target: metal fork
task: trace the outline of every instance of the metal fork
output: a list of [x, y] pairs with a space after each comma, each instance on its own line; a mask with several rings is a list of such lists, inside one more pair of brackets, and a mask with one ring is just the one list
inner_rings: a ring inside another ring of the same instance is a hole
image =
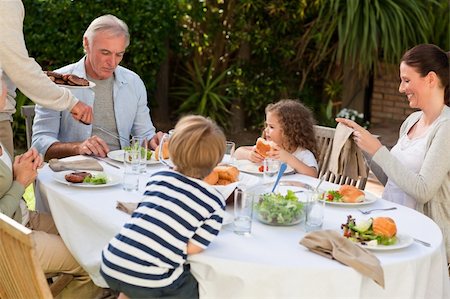
[[98, 125], [94, 124], [92, 124], [92, 127], [96, 128], [101, 131], [119, 140], [121, 140], [127, 143], [127, 145], [130, 141], [126, 138], [116, 134]]
[[383, 211], [394, 210], [398, 208], [396, 207], [393, 207], [389, 208], [378, 208], [364, 211], [359, 209], [357, 210], [363, 214], [367, 215], [368, 214], [372, 213], [374, 211]]

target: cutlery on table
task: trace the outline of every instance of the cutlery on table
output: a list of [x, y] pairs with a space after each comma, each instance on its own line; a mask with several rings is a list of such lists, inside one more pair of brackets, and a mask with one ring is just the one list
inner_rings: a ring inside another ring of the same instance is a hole
[[287, 169], [287, 165], [286, 163], [282, 163], [280, 166], [280, 168], [275, 182], [271, 192], [273, 193], [275, 190], [282, 176], [286, 170]]
[[112, 167], [117, 168], [115, 169], [120, 169], [120, 167], [106, 160], [96, 156], [88, 156], [90, 157], [97, 160], [105, 163]]
[[392, 207], [390, 208], [378, 208], [367, 210], [362, 210], [358, 209], [359, 213], [360, 211], [361, 213], [366, 215], [372, 213], [374, 211], [385, 211], [398, 209], [396, 207]]
[[414, 238], [413, 239], [414, 241], [423, 245], [427, 247], [431, 247], [431, 244], [427, 242]]
[[98, 125], [94, 124], [92, 124], [92, 127], [97, 129], [119, 140], [121, 140], [129, 144], [130, 140], [129, 140], [126, 138], [116, 134]]

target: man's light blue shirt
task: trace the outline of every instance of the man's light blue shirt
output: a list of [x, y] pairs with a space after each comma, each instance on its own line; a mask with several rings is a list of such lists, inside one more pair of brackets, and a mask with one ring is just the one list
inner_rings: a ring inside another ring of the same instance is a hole
[[[150, 139], [155, 135], [155, 129], [150, 117], [150, 112], [147, 106], [147, 96], [145, 87], [143, 82], [137, 74], [123, 67], [118, 66], [114, 73], [113, 97], [115, 118], [119, 135], [127, 139], [131, 136], [144, 136]], [[49, 147], [56, 142], [81, 142], [92, 136], [92, 125], [85, 125], [74, 119], [69, 111], [57, 111], [45, 108], [37, 104], [35, 109], [36, 113], [33, 126], [32, 147], [35, 147], [40, 153], [45, 154]], [[84, 63], [85, 56], [80, 61], [56, 70], [56, 72], [64, 74], [69, 73], [86, 79], [86, 72]], [[71, 89], [71, 91], [76, 97], [88, 105], [93, 107], [95, 96], [94, 91], [88, 88], [78, 89]], [[122, 148], [129, 145], [126, 141], [120, 140], [120, 144]]]

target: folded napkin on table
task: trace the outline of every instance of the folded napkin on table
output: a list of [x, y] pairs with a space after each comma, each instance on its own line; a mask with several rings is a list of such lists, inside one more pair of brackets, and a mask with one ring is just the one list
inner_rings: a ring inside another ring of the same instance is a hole
[[333, 140], [332, 150], [330, 155], [329, 170], [336, 175], [343, 175], [356, 180], [360, 177], [367, 177], [367, 167], [365, 163], [363, 154], [360, 148], [355, 143], [351, 136], [354, 130], [354, 129], [348, 127], [341, 123], [338, 123]]
[[49, 162], [49, 166], [53, 171], [57, 172], [67, 170], [88, 170], [103, 171], [103, 167], [101, 166], [99, 162], [93, 159], [86, 159], [70, 161], [63, 161], [56, 159], [51, 159]]
[[119, 210], [131, 215], [136, 208], [137, 208], [138, 204], [137, 202], [122, 202], [118, 201], [116, 207]]
[[337, 260], [343, 264], [351, 267], [360, 273], [371, 278], [379, 285], [384, 288], [384, 273], [376, 256], [367, 250], [355, 244], [335, 231], [331, 230], [322, 230], [320, 231], [315, 231], [308, 234], [300, 241], [300, 244], [306, 247], [313, 252], [328, 258]]

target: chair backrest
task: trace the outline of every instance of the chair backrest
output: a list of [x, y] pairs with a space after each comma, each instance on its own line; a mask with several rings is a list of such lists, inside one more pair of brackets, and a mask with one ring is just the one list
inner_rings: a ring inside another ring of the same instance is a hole
[[33, 121], [35, 113], [35, 106], [33, 105], [25, 105], [21, 107], [21, 116], [25, 118], [26, 132], [27, 148], [31, 148], [32, 134], [32, 129]]
[[324, 175], [325, 180], [335, 184], [344, 185], [342, 184], [352, 185], [364, 191], [365, 186], [367, 182], [368, 172], [365, 176], [361, 176], [356, 180], [341, 174], [334, 174], [329, 171], [329, 165], [332, 149], [335, 131], [337, 129], [328, 127], [320, 126], [316, 125], [314, 128], [316, 137], [318, 151], [319, 177], [320, 179]]
[[53, 298], [51, 292], [39, 263], [35, 254], [35, 246], [31, 230], [23, 226], [0, 212], [0, 298]]

